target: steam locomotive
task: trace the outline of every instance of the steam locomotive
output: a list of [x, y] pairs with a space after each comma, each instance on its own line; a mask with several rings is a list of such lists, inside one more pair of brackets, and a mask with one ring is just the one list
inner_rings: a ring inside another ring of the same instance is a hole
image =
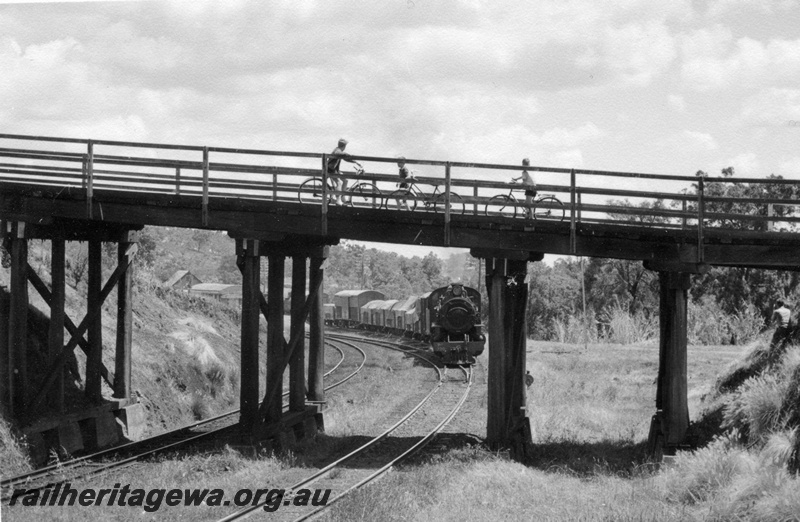
[[479, 291], [458, 283], [453, 283], [419, 296], [411, 296], [403, 300], [386, 300], [383, 293], [373, 290], [343, 290], [334, 295], [333, 304], [325, 304], [325, 316], [326, 324], [342, 327], [387, 332], [429, 342], [433, 350], [446, 364], [457, 363], [473, 363], [475, 357], [483, 352], [485, 341], [480, 311], [481, 297]]

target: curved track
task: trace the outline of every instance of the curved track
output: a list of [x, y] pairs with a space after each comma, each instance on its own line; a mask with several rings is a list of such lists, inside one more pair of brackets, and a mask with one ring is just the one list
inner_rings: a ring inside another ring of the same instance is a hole
[[[304, 520], [316, 515], [357, 489], [373, 481], [384, 474], [401, 461], [413, 455], [433, 439], [459, 411], [469, 395], [472, 383], [472, 373], [469, 367], [459, 367], [465, 378], [457, 382], [448, 379], [446, 373], [429, 357], [430, 353], [421, 353], [398, 343], [342, 334], [327, 333], [329, 339], [345, 342], [357, 342], [406, 353], [424, 362], [437, 372], [437, 381], [427, 394], [399, 419], [361, 446], [287, 488], [287, 498], [291, 498], [294, 492], [314, 484], [318, 489], [331, 489], [333, 496], [326, 505], [312, 511], [293, 511], [293, 506], [286, 506], [271, 514], [271, 518]], [[220, 522], [241, 520], [254, 514], [267, 503], [263, 502], [242, 509], [220, 520]], [[446, 404], [446, 413], [441, 415], [442, 404]], [[431, 399], [437, 394], [441, 395], [439, 402]], [[415, 438], [408, 435], [425, 433]], [[395, 439], [389, 438], [394, 433]]]
[[[26, 473], [4, 479], [0, 483], [2, 494], [0, 500], [5, 501], [9, 499], [13, 489], [24, 486], [28, 491], [55, 485], [62, 482], [84, 478], [127, 466], [150, 456], [170, 450], [175, 450], [193, 443], [225, 434], [235, 428], [236, 423], [231, 421], [240, 410], [236, 409], [141, 441], [131, 442], [42, 468]], [[338, 352], [339, 357], [334, 366], [323, 375], [327, 378], [341, 366], [345, 359], [344, 351], [336, 343], [348, 346], [359, 353], [361, 360], [355, 370], [338, 381], [325, 387], [326, 391], [345, 383], [361, 371], [366, 362], [366, 353], [358, 347], [343, 341], [327, 341], [327, 345]], [[223, 425], [199, 432], [193, 431], [215, 423]], [[110, 462], [96, 462], [108, 458], [117, 459]], [[285, 391], [284, 398], [289, 394]]]

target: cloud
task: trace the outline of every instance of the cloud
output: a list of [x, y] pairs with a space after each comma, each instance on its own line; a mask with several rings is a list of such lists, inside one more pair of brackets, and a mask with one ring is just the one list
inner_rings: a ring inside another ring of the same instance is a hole
[[692, 145], [704, 150], [714, 150], [717, 148], [717, 144], [713, 137], [709, 134], [701, 132], [688, 130], [684, 130], [682, 134], [685, 139]]
[[800, 89], [778, 88], [766, 88], [761, 90], [756, 94], [744, 100], [739, 119], [745, 123], [753, 125], [759, 125], [771, 127], [782, 127], [789, 126], [794, 121], [800, 121]]
[[800, 157], [796, 156], [785, 160], [780, 163], [777, 169], [776, 173], [782, 176], [787, 179], [800, 179]]
[[684, 97], [679, 95], [670, 94], [667, 98], [668, 105], [675, 110], [682, 113], [686, 111], [686, 103]]
[[702, 29], [681, 37], [681, 74], [688, 87], [698, 91], [709, 91], [732, 87], [755, 87], [775, 84], [789, 86], [795, 85], [800, 77], [800, 40], [773, 39], [764, 42], [748, 37], [744, 37], [734, 40], [730, 29], [720, 26], [709, 29]]
[[731, 165], [738, 176], [751, 177], [757, 177], [766, 176], [766, 174], [761, 171], [761, 165], [755, 153], [751, 152], [746, 152], [737, 155], [731, 158], [726, 162], [726, 167]]

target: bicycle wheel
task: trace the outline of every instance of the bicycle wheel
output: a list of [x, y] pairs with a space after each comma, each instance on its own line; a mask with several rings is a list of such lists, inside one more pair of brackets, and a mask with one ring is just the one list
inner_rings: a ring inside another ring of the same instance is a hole
[[394, 191], [385, 199], [384, 204], [385, 208], [392, 210], [408, 210], [412, 211], [416, 209], [417, 201], [411, 198], [411, 192], [407, 189], [399, 189]]
[[563, 221], [565, 213], [565, 210], [562, 202], [553, 196], [545, 196], [535, 201], [533, 209], [533, 214], [534, 220], [551, 220], [559, 222]]
[[[465, 212], [465, 205], [460, 195], [455, 193], [450, 193], [450, 201], [451, 215], [463, 215]], [[432, 204], [432, 210], [437, 213], [439, 212], [444, 213], [446, 208], [446, 196], [443, 192], [442, 194], [437, 195]]]
[[300, 185], [298, 192], [298, 199], [300, 203], [309, 204], [321, 204], [323, 193], [323, 185], [321, 180], [317, 178], [309, 178]]
[[349, 200], [347, 204], [352, 207], [380, 208], [382, 204], [382, 193], [378, 187], [371, 183], [363, 182], [356, 185], [349, 190]]
[[484, 213], [487, 216], [493, 216], [516, 217], [517, 209], [516, 201], [507, 195], [500, 194], [492, 197], [486, 205]]

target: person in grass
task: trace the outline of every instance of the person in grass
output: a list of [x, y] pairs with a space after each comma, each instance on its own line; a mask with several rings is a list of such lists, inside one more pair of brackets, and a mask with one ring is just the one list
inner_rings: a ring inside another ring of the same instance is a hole
[[[525, 213], [527, 218], [530, 218], [532, 213], [532, 203], [537, 194], [536, 185], [534, 178], [527, 170], [523, 170], [521, 175], [516, 178], [512, 178], [512, 182], [522, 181], [523, 186], [525, 187], [526, 205]], [[530, 161], [527, 157], [522, 160], [522, 165], [527, 168], [530, 165]]]
[[790, 330], [791, 312], [783, 298], [776, 301], [776, 307], [772, 315], [772, 323], [776, 328], [770, 343], [770, 351], [783, 348], [783, 346], [789, 339]]

